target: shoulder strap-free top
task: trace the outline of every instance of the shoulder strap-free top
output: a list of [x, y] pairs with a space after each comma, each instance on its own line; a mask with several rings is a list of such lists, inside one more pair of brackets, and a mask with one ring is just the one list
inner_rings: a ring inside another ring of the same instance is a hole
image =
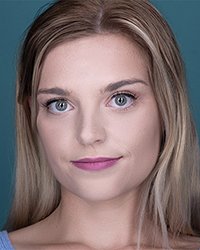
[[0, 231], [0, 250], [14, 250], [14, 247], [12, 245], [10, 239], [9, 241], [8, 233], [6, 231], [2, 231], [1, 233]]
[[[14, 248], [11, 243], [10, 239], [9, 239], [7, 231], [3, 231], [1, 232], [0, 233], [0, 250], [14, 250]], [[200, 248], [198, 249], [199, 250], [200, 250]]]

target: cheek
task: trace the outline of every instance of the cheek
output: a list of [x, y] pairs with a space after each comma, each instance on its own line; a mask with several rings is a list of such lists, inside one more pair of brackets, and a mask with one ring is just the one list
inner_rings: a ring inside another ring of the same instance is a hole
[[115, 138], [115, 142], [117, 145], [120, 141], [120, 145], [124, 147], [127, 150], [140, 152], [144, 154], [150, 152], [155, 151], [157, 152], [160, 145], [160, 138], [161, 132], [159, 115], [157, 110], [156, 108], [152, 109], [154, 110], [150, 109], [139, 110], [134, 113], [127, 114], [123, 116], [118, 119], [116, 117], [113, 121], [109, 126], [110, 128], [109, 133], [111, 137]]
[[37, 128], [39, 136], [41, 142], [47, 158], [50, 164], [51, 165], [55, 165], [55, 164], [60, 158], [62, 151], [65, 151], [65, 155], [67, 152], [66, 148], [69, 148], [70, 133], [67, 133], [68, 129], [70, 129], [66, 126], [66, 122], [62, 121], [58, 122], [57, 120], [48, 118], [42, 114], [39, 114], [37, 120]]
[[152, 170], [156, 164], [160, 149], [160, 142], [161, 134], [160, 121], [157, 109], [155, 106], [152, 110], [152, 108], [141, 110], [138, 113], [136, 112], [127, 119], [122, 120], [117, 123], [119, 124], [112, 124], [113, 128], [112, 133], [116, 133], [113, 136], [115, 145], [121, 145], [122, 152], [124, 153], [127, 159], [127, 166], [129, 169], [129, 177], [131, 183], [134, 179], [137, 184], [142, 182], [149, 174]]

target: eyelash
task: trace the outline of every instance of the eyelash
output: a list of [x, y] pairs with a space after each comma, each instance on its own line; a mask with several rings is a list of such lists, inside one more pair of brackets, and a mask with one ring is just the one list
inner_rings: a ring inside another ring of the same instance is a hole
[[118, 91], [114, 93], [111, 97], [109, 102], [113, 99], [119, 95], [124, 95], [133, 99], [133, 101], [128, 107], [124, 108], [120, 109], [122, 110], [119, 109], [119, 113], [121, 111], [125, 111], [132, 107], [134, 104], [134, 100], [135, 102], [138, 98], [138, 96], [136, 94], [129, 91]]
[[51, 104], [57, 101], [64, 101], [68, 102], [69, 101], [63, 98], [53, 98], [48, 100], [43, 104], [47, 109], [50, 105]]
[[[109, 102], [108, 103], [112, 101], [112, 99], [113, 99], [119, 95], [124, 95], [129, 97], [133, 99], [133, 103], [131, 103], [128, 107], [124, 108], [120, 109], [122, 110], [119, 109], [119, 111], [125, 111], [127, 110], [134, 105], [134, 100], [135, 102], [138, 98], [136, 94], [134, 93], [132, 93], [128, 91], [118, 91], [116, 92], [109, 98]], [[52, 98], [48, 100], [44, 103], [43, 102], [42, 106], [45, 107], [49, 112], [54, 113], [50, 111], [50, 105], [53, 103], [60, 101], [62, 102], [62, 101], [67, 103], [72, 106], [72, 105], [67, 99], [63, 98]]]
[[138, 99], [137, 98], [136, 94], [129, 91], [115, 91], [117, 92], [113, 93], [110, 99], [111, 99], [116, 96], [122, 94], [130, 96], [134, 98], [134, 99]]
[[50, 105], [59, 101], [62, 102], [66, 102], [66, 103], [71, 105], [72, 106], [67, 99], [63, 98], [52, 98], [48, 100], [44, 103], [41, 105], [44, 107], [51, 113], [54, 113], [50, 111]]

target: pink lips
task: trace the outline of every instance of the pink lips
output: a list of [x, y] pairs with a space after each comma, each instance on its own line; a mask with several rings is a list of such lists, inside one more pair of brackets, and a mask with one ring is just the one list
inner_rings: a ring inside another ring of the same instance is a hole
[[75, 161], [72, 161], [73, 165], [78, 168], [85, 170], [93, 171], [96, 170], [100, 170], [108, 168], [113, 166], [118, 160], [122, 158], [123, 157], [114, 158], [110, 158], [100, 157], [98, 158], [86, 158]]

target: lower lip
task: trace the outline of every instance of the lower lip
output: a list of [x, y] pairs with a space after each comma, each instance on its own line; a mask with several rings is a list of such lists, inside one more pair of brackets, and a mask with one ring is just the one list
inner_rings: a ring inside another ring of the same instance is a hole
[[106, 161], [90, 162], [72, 162], [75, 167], [85, 170], [90, 171], [94, 171], [101, 170], [109, 168], [113, 166], [118, 162], [120, 158], [116, 158], [118, 159], [104, 160]]

